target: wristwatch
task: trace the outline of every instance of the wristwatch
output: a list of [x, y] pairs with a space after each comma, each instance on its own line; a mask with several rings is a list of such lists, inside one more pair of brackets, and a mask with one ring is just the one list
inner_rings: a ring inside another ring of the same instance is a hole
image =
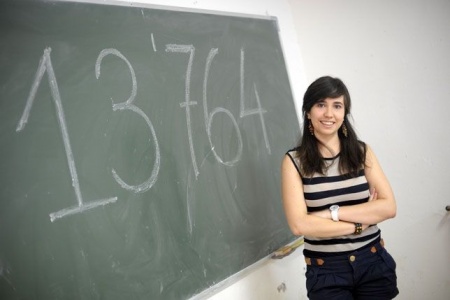
[[338, 211], [339, 213], [339, 207], [340, 209], [339, 205], [332, 205], [331, 207], [330, 205], [331, 216], [332, 220], [337, 222], [338, 220], [339, 222], [339, 216]]

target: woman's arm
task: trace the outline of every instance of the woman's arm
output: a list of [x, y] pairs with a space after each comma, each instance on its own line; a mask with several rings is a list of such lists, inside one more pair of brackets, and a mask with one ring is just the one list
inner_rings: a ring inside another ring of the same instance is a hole
[[332, 237], [351, 234], [355, 231], [355, 224], [343, 221], [336, 222], [331, 220], [308, 214], [303, 192], [303, 184], [300, 176], [290, 157], [286, 155], [283, 160], [281, 168], [282, 182], [282, 197], [285, 214], [291, 231], [296, 235], [302, 235], [318, 237]]
[[[376, 196], [373, 201], [361, 204], [350, 206], [341, 206], [339, 210], [339, 219], [348, 222], [356, 222], [364, 224], [377, 224], [387, 219], [395, 217], [396, 213], [396, 204], [394, 195], [388, 180], [383, 171], [374, 153], [371, 148], [367, 146], [366, 160], [365, 175], [370, 187], [370, 191], [376, 191]], [[331, 219], [331, 215], [329, 211], [325, 210], [313, 214], [322, 218]]]

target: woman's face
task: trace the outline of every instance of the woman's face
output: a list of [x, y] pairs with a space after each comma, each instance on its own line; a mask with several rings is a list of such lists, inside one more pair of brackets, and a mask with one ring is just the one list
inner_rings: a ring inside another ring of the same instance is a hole
[[341, 96], [337, 98], [327, 98], [314, 104], [311, 109], [307, 116], [311, 122], [314, 129], [314, 134], [318, 137], [322, 136], [325, 137], [337, 134], [338, 131], [344, 121], [345, 113], [344, 96]]

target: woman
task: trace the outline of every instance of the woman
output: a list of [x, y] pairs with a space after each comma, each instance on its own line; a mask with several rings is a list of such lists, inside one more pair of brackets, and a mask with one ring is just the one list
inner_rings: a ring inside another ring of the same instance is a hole
[[393, 299], [398, 293], [394, 260], [386, 250], [376, 224], [396, 216], [396, 205], [394, 195], [389, 183], [370, 147], [359, 140], [348, 119], [350, 114], [351, 100], [347, 88], [340, 79], [326, 76], [318, 79], [309, 86], [305, 94], [302, 110], [304, 127], [300, 143], [295, 149], [288, 151], [282, 162], [282, 194], [285, 213], [291, 231], [296, 235], [304, 235], [304, 255], [307, 266], [306, 277], [307, 292], [310, 299]]

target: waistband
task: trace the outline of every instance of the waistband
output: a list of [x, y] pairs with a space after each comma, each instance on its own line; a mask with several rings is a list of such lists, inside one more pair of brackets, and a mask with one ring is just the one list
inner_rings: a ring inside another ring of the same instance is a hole
[[321, 266], [327, 263], [340, 263], [343, 261], [348, 261], [353, 262], [359, 257], [374, 254], [384, 248], [384, 240], [380, 238], [380, 240], [365, 246], [362, 248], [350, 253], [328, 257], [323, 257], [321, 258], [317, 257], [311, 258], [313, 257], [305, 257], [305, 263], [310, 266], [312, 265]]

